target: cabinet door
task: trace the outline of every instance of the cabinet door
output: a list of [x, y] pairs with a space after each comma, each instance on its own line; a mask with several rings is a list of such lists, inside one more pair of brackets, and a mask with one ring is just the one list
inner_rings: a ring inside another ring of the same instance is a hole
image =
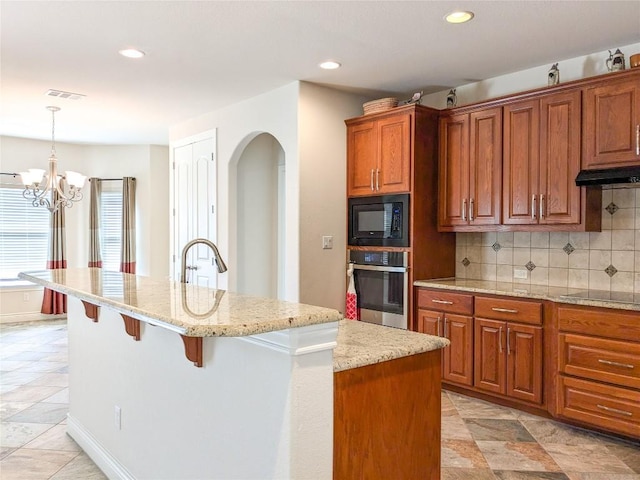
[[468, 225], [467, 219], [469, 188], [469, 115], [455, 115], [441, 118], [439, 126], [439, 181], [438, 204], [438, 226], [451, 226]]
[[443, 336], [443, 318], [444, 314], [441, 312], [430, 311], [430, 310], [419, 309], [417, 313], [417, 324], [418, 332], [436, 336]]
[[375, 194], [375, 173], [377, 166], [377, 136], [375, 126], [375, 122], [371, 121], [347, 127], [347, 159], [348, 185], [347, 192], [348, 196], [367, 195]]
[[539, 99], [512, 104], [504, 107], [503, 188], [503, 224], [538, 224], [539, 127]]
[[410, 114], [405, 114], [378, 120], [376, 124], [378, 139], [378, 165], [376, 169], [374, 183], [377, 192], [383, 194], [409, 192], [411, 187], [410, 181], [411, 175], [411, 168], [410, 164], [411, 156], [411, 145], [410, 122], [411, 118]]
[[542, 327], [507, 323], [507, 385], [506, 392], [509, 396], [538, 404], [542, 404]]
[[640, 163], [640, 138], [640, 81], [637, 75], [624, 80], [618, 81], [609, 81], [604, 84], [585, 89], [584, 94], [584, 118], [583, 155], [582, 167], [586, 169], [595, 169], [629, 165]]
[[469, 198], [468, 217], [470, 225], [500, 225], [501, 215], [502, 156], [502, 108], [499, 107], [472, 113], [470, 115], [469, 189]]
[[506, 360], [504, 336], [506, 332], [506, 322], [476, 318], [474, 326], [475, 331], [474, 338], [474, 346], [475, 368], [474, 383], [475, 387], [492, 392], [502, 394], [506, 393]]
[[546, 224], [581, 224], [580, 187], [575, 186], [575, 179], [580, 169], [581, 99], [581, 91], [576, 91], [551, 95], [542, 98], [540, 104], [541, 123], [540, 136], [540, 183], [538, 204], [539, 222]]
[[451, 345], [444, 349], [444, 366], [443, 379], [449, 381], [465, 385], [472, 385], [473, 381], [473, 318], [466, 316], [449, 314], [445, 314], [444, 319], [444, 336], [450, 340]]

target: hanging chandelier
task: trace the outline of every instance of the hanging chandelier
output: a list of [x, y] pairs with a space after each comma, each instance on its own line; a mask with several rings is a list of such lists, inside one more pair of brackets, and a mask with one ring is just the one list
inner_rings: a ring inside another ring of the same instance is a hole
[[66, 171], [64, 176], [58, 175], [57, 170], [57, 160], [55, 148], [55, 113], [61, 109], [52, 105], [45, 108], [52, 112], [52, 139], [51, 154], [49, 158], [49, 167], [48, 172], [41, 169], [30, 169], [25, 172], [20, 172], [22, 182], [25, 187], [23, 194], [24, 198], [32, 202], [33, 207], [44, 206], [52, 213], [62, 207], [72, 207], [74, 202], [80, 201], [83, 197], [81, 190], [87, 177], [74, 171]]

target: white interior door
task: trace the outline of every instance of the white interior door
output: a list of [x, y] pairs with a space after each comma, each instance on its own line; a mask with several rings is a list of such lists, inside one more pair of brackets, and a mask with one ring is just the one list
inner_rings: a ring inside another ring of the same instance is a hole
[[[216, 176], [215, 153], [215, 138], [211, 137], [173, 148], [174, 158], [173, 173], [174, 179], [174, 278], [179, 281], [181, 269], [181, 256], [184, 246], [190, 241], [196, 238], [205, 238], [216, 243]], [[217, 272], [213, 252], [205, 245], [195, 245], [188, 251], [186, 277], [189, 282], [213, 288], [217, 287]]]

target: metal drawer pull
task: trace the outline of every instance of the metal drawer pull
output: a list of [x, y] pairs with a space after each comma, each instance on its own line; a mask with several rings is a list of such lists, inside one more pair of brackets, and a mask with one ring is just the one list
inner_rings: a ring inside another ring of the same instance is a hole
[[503, 308], [493, 307], [492, 310], [496, 312], [505, 313], [510, 313], [515, 314], [519, 313], [518, 310], [513, 309], [509, 309]]
[[433, 304], [434, 303], [450, 305], [453, 305], [453, 302], [449, 301], [434, 299], [432, 299]]
[[631, 369], [635, 369], [634, 365], [630, 364], [626, 364], [608, 360], [603, 359], [599, 359], [598, 362], [604, 364], [619, 367]]
[[630, 412], [609, 407], [603, 405], [597, 404], [597, 408], [610, 412], [627, 416], [633, 416], [633, 412]]

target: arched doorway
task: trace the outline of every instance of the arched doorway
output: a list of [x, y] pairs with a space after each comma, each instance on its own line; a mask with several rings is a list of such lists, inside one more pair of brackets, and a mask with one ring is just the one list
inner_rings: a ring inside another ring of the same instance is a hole
[[236, 290], [241, 293], [284, 299], [285, 208], [285, 155], [282, 147], [275, 137], [267, 133], [262, 133], [251, 140], [243, 150], [237, 162], [236, 177], [236, 237], [237, 279]]

